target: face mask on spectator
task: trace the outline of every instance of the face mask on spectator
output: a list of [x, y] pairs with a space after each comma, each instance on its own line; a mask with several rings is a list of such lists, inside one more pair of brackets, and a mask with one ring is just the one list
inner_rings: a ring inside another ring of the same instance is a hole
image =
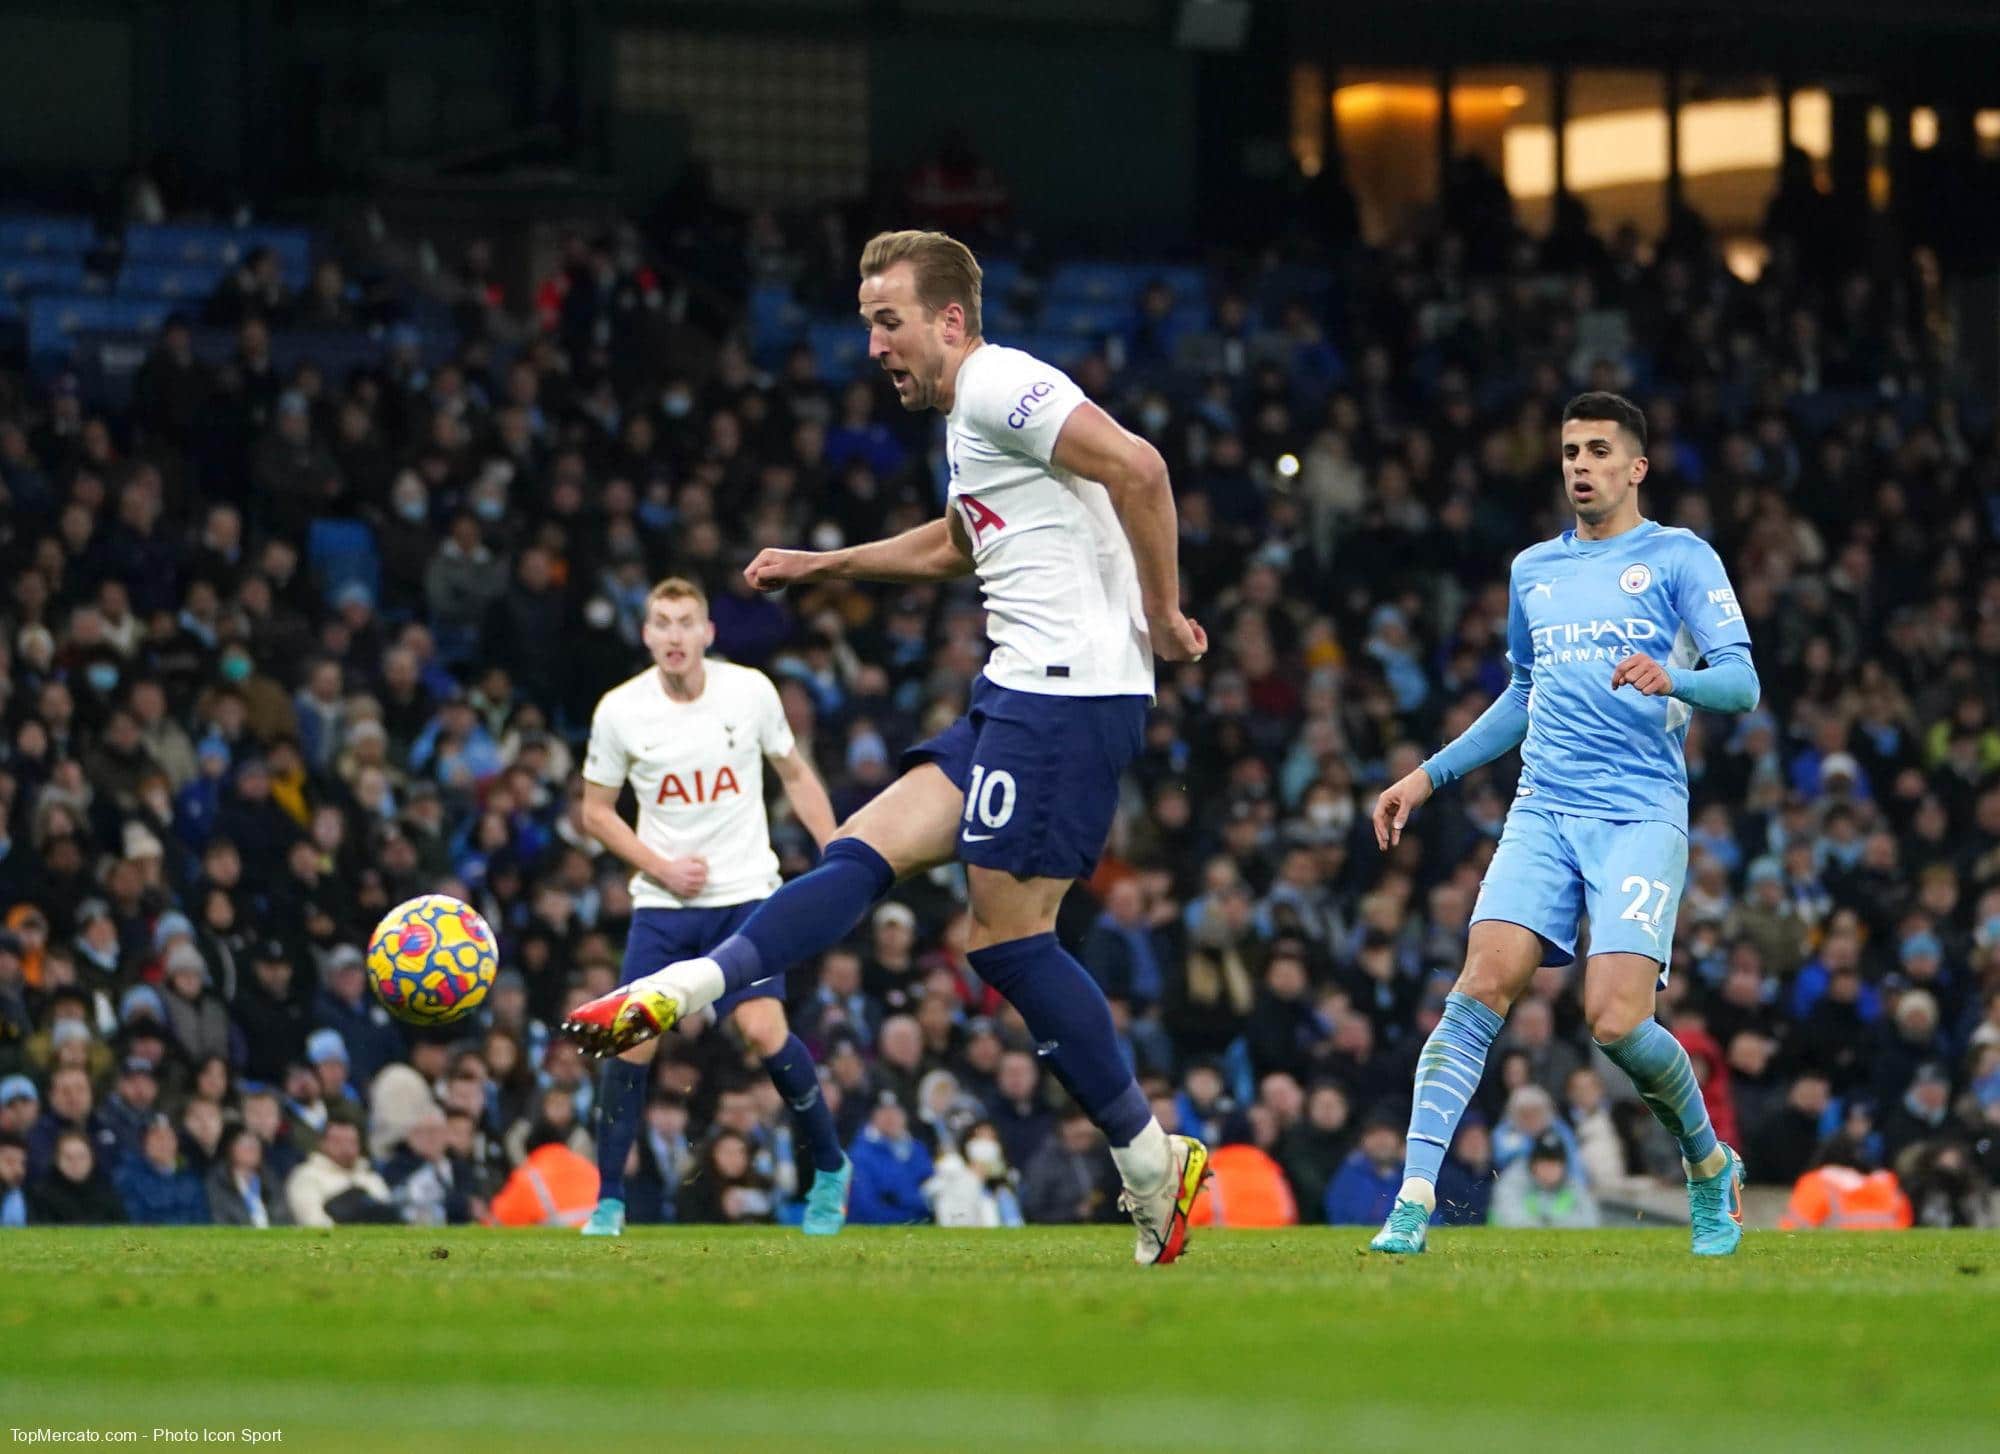
[[680, 419], [690, 414], [693, 406], [691, 397], [685, 393], [673, 392], [662, 397], [662, 410], [669, 418]]
[[116, 687], [120, 674], [114, 664], [100, 662], [91, 664], [86, 671], [86, 677], [90, 686], [99, 694], [108, 694]]
[[591, 628], [600, 630], [610, 627], [614, 618], [614, 609], [611, 603], [602, 597], [593, 597], [586, 605], [584, 612], [586, 622]]
[[409, 523], [421, 523], [426, 519], [428, 512], [427, 501], [421, 497], [405, 497], [397, 501], [395, 509], [400, 518]]
[[225, 679], [233, 683], [242, 683], [251, 673], [251, 662], [246, 656], [232, 654], [224, 657], [221, 666], [221, 672]]
[[473, 512], [481, 521], [495, 522], [502, 518], [507, 507], [504, 498], [482, 495], [473, 500], [471, 506]]
[[1340, 798], [1314, 800], [1306, 805], [1305, 813], [1308, 820], [1317, 827], [1335, 827], [1343, 830], [1352, 825], [1355, 807], [1351, 799]]

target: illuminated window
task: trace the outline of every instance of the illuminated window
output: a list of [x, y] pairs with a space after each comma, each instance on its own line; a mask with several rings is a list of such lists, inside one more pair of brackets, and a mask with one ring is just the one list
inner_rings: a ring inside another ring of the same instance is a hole
[[1937, 143], [1939, 135], [1939, 119], [1935, 110], [1928, 107], [1913, 108], [1910, 119], [1910, 142], [1914, 149], [1924, 151], [1932, 149]]
[[1538, 160], [1543, 172], [1553, 177], [1554, 146], [1551, 128], [1552, 85], [1545, 69], [1480, 67], [1455, 72], [1451, 94], [1454, 147], [1458, 153], [1476, 155], [1509, 184], [1518, 223], [1530, 233], [1545, 233], [1551, 220], [1549, 187], [1529, 198], [1512, 187], [1509, 170], [1513, 153], [1525, 146], [1530, 152], [1539, 146], [1544, 154]]
[[1976, 112], [1974, 116], [1974, 129], [1981, 155], [1989, 159], [2000, 157], [2000, 110], [1989, 109]]
[[1290, 76], [1290, 150], [1302, 173], [1308, 177], [1318, 177], [1324, 166], [1324, 129], [1322, 108], [1325, 83], [1324, 74], [1318, 66], [1302, 65], [1293, 66]]
[[1420, 71], [1342, 70], [1331, 103], [1345, 177], [1355, 196], [1364, 240], [1377, 244], [1411, 231], [1437, 202], [1437, 139], [1440, 99], [1434, 75]]
[[[1632, 221], [1645, 231], [1657, 232], [1665, 222], [1662, 189], [1667, 170], [1667, 129], [1663, 77], [1650, 72], [1586, 70], [1571, 75], [1565, 144], [1568, 187], [1589, 207], [1593, 220], [1601, 229]], [[1532, 204], [1546, 204], [1556, 190], [1554, 137], [1547, 114], [1538, 122], [1508, 126], [1504, 138], [1504, 176], [1510, 193], [1526, 213]]]

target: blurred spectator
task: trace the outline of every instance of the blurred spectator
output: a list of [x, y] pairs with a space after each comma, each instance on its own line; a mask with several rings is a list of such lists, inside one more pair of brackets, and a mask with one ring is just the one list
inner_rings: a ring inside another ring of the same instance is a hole
[[211, 1220], [202, 1177], [183, 1162], [179, 1138], [172, 1122], [165, 1115], [155, 1115], [147, 1122], [138, 1154], [128, 1153], [113, 1172], [113, 1184], [131, 1223], [149, 1225], [183, 1225], [206, 1224]]
[[1325, 1222], [1334, 1225], [1375, 1225], [1385, 1217], [1402, 1182], [1404, 1141], [1401, 1123], [1392, 1117], [1372, 1114], [1362, 1127], [1359, 1143], [1328, 1184], [1324, 1198]]
[[226, 1133], [204, 1187], [210, 1220], [216, 1225], [266, 1227], [288, 1224], [291, 1219], [289, 1202], [284, 1193], [283, 1178], [265, 1164], [264, 1145], [255, 1131], [244, 1125]]
[[900, 1099], [892, 1091], [882, 1091], [867, 1124], [848, 1151], [855, 1168], [850, 1204], [850, 1220], [858, 1224], [903, 1224], [926, 1220], [930, 1214], [922, 1189], [935, 1170], [931, 1154], [910, 1134], [908, 1116]]
[[1600, 1222], [1598, 1207], [1588, 1187], [1572, 1168], [1570, 1145], [1552, 1130], [1539, 1136], [1528, 1153], [1501, 1172], [1493, 1192], [1490, 1216], [1491, 1225], [1504, 1228], [1596, 1228]]
[[1021, 1194], [1022, 1213], [1028, 1222], [1040, 1224], [1071, 1224], [1110, 1221], [1117, 1215], [1116, 1201], [1119, 1189], [1117, 1172], [1101, 1134], [1080, 1109], [1073, 1106], [1064, 1112], [1052, 1136], [1045, 1141], [1024, 1170]]
[[398, 1219], [391, 1192], [384, 1180], [361, 1155], [361, 1130], [350, 1120], [338, 1119], [327, 1122], [318, 1147], [287, 1179], [286, 1198], [292, 1222], [303, 1227], [329, 1227], [338, 1224], [393, 1221]]
[[55, 1138], [51, 1165], [28, 1189], [28, 1221], [34, 1225], [99, 1225], [124, 1223], [128, 1217], [118, 1194], [99, 1168], [96, 1150], [87, 1134], [67, 1129]]

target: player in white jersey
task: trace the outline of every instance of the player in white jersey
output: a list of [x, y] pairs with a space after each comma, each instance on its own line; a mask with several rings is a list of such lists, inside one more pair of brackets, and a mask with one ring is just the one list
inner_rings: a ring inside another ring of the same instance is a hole
[[[669, 961], [705, 952], [731, 935], [782, 881], [765, 813], [763, 764], [770, 762], [797, 817], [821, 846], [835, 827], [826, 789], [794, 740], [773, 682], [757, 670], [705, 657], [715, 635], [704, 593], [689, 580], [663, 580], [649, 593], [641, 635], [653, 660], [645, 670], [603, 695], [595, 711], [584, 768], [583, 827], [632, 868], [634, 913], [621, 978], [627, 983]], [[781, 971], [739, 988], [713, 1005], [717, 1018], [730, 1017], [793, 1109], [816, 1166], [803, 1224], [808, 1234], [836, 1234], [844, 1223], [851, 1175], [808, 1050], [790, 1031], [783, 1007], [785, 984]], [[642, 1097], [658, 1042], [650, 1040], [627, 1050], [605, 1067], [598, 1144], [600, 1199], [584, 1235], [617, 1236], [625, 1224], [624, 1170], [643, 1110]], [[616, 801], [628, 782], [638, 801], [636, 830], [619, 816]]]
[[1198, 659], [1207, 638], [1180, 610], [1176, 515], [1165, 465], [1151, 444], [1119, 426], [1054, 365], [982, 339], [979, 265], [965, 246], [940, 233], [898, 232], [876, 236], [862, 253], [858, 299], [872, 358], [887, 374], [904, 409], [944, 412], [951, 479], [944, 517], [897, 537], [832, 552], [763, 551], [745, 574], [762, 591], [829, 579], [920, 582], [979, 576], [994, 650], [959, 722], [905, 754], [903, 776], [841, 827], [816, 870], [785, 885], [724, 944], [578, 1009], [565, 1027], [601, 1054], [643, 1040], [729, 992], [831, 947], [896, 880], [956, 858], [966, 863], [972, 915], [969, 959], [981, 977], [1013, 1002], [1058, 1079], [1109, 1139], [1138, 1232], [1137, 1261], [1172, 1263], [1185, 1246], [1189, 1210], [1208, 1168], [1205, 1146], [1162, 1131], [1122, 1057], [1108, 1007], [1093, 979], [1055, 940], [1056, 909], [1075, 880], [1092, 872], [1115, 813], [1120, 775], [1138, 750], [1153, 686], [1152, 659]]

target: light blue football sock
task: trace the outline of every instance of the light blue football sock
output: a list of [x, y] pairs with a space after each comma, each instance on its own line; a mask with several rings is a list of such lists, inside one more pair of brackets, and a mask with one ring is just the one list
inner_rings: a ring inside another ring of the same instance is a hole
[[1717, 1140], [1690, 1059], [1681, 1044], [1655, 1019], [1648, 1019], [1621, 1039], [1598, 1047], [1630, 1078], [1644, 1103], [1679, 1145], [1683, 1159], [1697, 1166], [1716, 1150]]
[[1447, 997], [1442, 1016], [1420, 1053], [1413, 1094], [1413, 1109], [1406, 1142], [1405, 1181], [1414, 1178], [1435, 1185], [1443, 1159], [1459, 1123], [1482, 1078], [1487, 1052], [1505, 1022], [1499, 1014], [1470, 996], [1454, 991]]

